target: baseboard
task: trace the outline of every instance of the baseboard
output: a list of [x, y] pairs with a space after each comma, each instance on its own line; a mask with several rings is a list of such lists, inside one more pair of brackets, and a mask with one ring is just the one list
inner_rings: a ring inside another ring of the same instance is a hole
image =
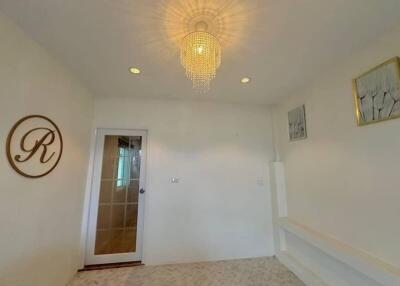
[[132, 267], [140, 266], [144, 266], [141, 261], [135, 261], [131, 262], [113, 263], [103, 264], [87, 265], [83, 268], [78, 270], [78, 272], [87, 271], [100, 270], [117, 268]]
[[327, 284], [319, 277], [319, 276], [303, 265], [302, 263], [292, 256], [286, 251], [280, 251], [276, 256], [280, 262], [284, 265], [290, 270], [307, 286], [331, 286]]

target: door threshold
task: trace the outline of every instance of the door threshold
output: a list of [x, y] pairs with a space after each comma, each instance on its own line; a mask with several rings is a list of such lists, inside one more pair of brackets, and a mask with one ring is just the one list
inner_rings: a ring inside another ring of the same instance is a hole
[[105, 264], [101, 264], [89, 265], [85, 265], [83, 269], [79, 269], [78, 272], [87, 271], [100, 270], [117, 268], [128, 267], [144, 266], [144, 264], [140, 261], [134, 261], [130, 262], [113, 263]]

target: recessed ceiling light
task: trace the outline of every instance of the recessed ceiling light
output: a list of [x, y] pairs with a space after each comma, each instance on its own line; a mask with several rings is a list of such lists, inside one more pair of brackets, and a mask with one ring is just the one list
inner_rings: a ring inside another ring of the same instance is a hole
[[129, 68], [130, 73], [135, 74], [140, 74], [141, 72], [141, 70], [140, 69], [135, 67], [130, 67], [132, 68]]
[[252, 78], [247, 77], [243, 77], [241, 80], [241, 83], [245, 84], [250, 83], [251, 79]]

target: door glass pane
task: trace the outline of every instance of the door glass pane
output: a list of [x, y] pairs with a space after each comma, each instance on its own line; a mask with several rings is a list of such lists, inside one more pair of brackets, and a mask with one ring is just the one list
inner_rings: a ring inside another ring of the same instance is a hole
[[96, 233], [95, 251], [94, 255], [136, 252], [136, 246], [138, 206], [141, 153], [141, 136], [116, 136], [106, 135], [104, 144], [101, 180]]

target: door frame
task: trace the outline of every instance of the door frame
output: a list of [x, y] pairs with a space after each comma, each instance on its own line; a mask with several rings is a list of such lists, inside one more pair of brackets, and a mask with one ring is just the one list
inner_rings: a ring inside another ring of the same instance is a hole
[[[99, 170], [94, 168], [96, 167], [95, 161], [98, 154], [100, 154], [100, 162], [102, 162], [103, 156], [103, 148], [97, 148], [97, 140], [99, 136], [112, 135], [142, 136], [142, 148], [141, 161], [144, 162], [144, 168], [141, 168], [140, 177], [140, 184], [139, 189], [142, 188], [146, 189], [147, 154], [148, 146], [147, 142], [148, 138], [148, 131], [143, 129], [132, 129], [110, 128], [94, 128], [91, 137], [89, 161], [86, 182], [84, 203], [83, 210], [81, 230], [81, 237], [80, 241], [81, 247], [80, 268], [84, 268], [85, 265], [97, 264], [96, 259], [87, 261], [92, 250], [90, 246], [90, 231], [91, 207], [95, 200], [94, 189], [96, 187], [96, 174]], [[141, 202], [140, 202], [138, 210], [138, 225], [142, 230], [141, 234], [137, 239], [137, 249], [142, 262], [144, 260], [143, 255], [144, 220], [145, 204], [145, 194], [142, 194]], [[121, 262], [131, 261], [129, 259], [125, 259], [121, 258]], [[99, 182], [97, 182], [97, 186], [99, 186]], [[100, 180], [99, 176], [97, 180]], [[98, 255], [100, 258], [102, 255]]]

